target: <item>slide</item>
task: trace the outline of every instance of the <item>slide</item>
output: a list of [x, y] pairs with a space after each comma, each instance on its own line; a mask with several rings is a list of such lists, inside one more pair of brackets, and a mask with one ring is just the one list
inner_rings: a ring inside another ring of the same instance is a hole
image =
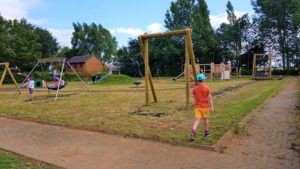
[[112, 71], [110, 71], [104, 76], [103, 76], [99, 79], [92, 83], [93, 84], [95, 84], [99, 82], [112, 75]]

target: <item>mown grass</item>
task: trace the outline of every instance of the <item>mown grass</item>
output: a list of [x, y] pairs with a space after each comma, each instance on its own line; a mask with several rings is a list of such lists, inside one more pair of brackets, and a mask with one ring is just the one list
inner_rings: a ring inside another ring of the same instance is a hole
[[39, 162], [23, 158], [23, 157], [17, 155], [1, 150], [0, 151], [0, 168], [3, 169], [54, 169], [55, 167]]
[[[294, 119], [295, 123], [296, 130], [295, 133], [295, 137], [292, 141], [292, 148], [295, 149], [300, 155], [300, 86], [298, 85], [297, 91], [298, 90], [297, 96], [298, 100], [298, 104], [296, 106], [296, 110], [295, 121]], [[297, 82], [299, 84], [299, 78]]]
[[[35, 93], [35, 100], [32, 102], [25, 101], [28, 94], [26, 90], [23, 90], [23, 94], [19, 96], [14, 100], [10, 99], [12, 91], [0, 91], [0, 115], [43, 122], [59, 124], [120, 134], [153, 139], [171, 142], [190, 142], [189, 132], [193, 121], [193, 96], [190, 97], [191, 103], [191, 109], [188, 113], [185, 109], [185, 86], [183, 80], [172, 81], [171, 78], [161, 78], [160, 80], [154, 79], [155, 86], [158, 98], [158, 103], [153, 103], [149, 106], [145, 106], [145, 102], [144, 81], [139, 88], [133, 84], [113, 85], [89, 85], [92, 91], [92, 96], [84, 92], [83, 84], [77, 83], [70, 83], [67, 87], [62, 90], [58, 101], [53, 101], [55, 95], [48, 96], [47, 92], [40, 92], [38, 88]], [[204, 138], [200, 133], [194, 141], [207, 144], [212, 144], [216, 141], [226, 132], [237, 125], [240, 120], [275, 92], [288, 81], [288, 77], [281, 81], [275, 80], [253, 82], [247, 78], [241, 78], [228, 81], [207, 81], [213, 92], [242, 84], [249, 83], [241, 88], [226, 92], [213, 98], [216, 111], [210, 114], [210, 128], [212, 135], [208, 138]], [[156, 117], [159, 113], [160, 117]], [[200, 131], [203, 129], [201, 125]]]

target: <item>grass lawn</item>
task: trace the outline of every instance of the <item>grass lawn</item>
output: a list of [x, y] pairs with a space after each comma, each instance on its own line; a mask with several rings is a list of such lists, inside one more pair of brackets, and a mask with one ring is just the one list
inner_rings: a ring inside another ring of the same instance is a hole
[[[157, 92], [158, 99], [158, 103], [153, 103], [149, 106], [145, 106], [144, 80], [139, 88], [131, 83], [118, 84], [118, 85], [106, 83], [88, 86], [92, 91], [92, 95], [88, 94], [84, 86], [78, 82], [71, 83], [61, 91], [58, 101], [54, 101], [55, 92], [49, 96], [45, 89], [36, 89], [34, 101], [30, 102], [24, 101], [28, 98], [28, 93], [26, 89], [22, 89], [22, 95], [17, 95], [16, 99], [11, 99], [13, 86], [9, 85], [4, 86], [5, 90], [0, 89], [0, 115], [17, 118], [64, 125], [107, 132], [171, 142], [190, 142], [190, 129], [193, 122], [193, 98], [191, 94], [191, 109], [188, 113], [185, 109], [185, 82], [181, 79], [174, 82], [169, 78], [162, 78], [158, 79], [154, 79], [154, 85]], [[248, 77], [245, 78], [235, 78], [229, 81], [216, 81], [212, 82], [208, 79], [207, 83], [211, 88], [213, 93], [219, 93], [219, 94], [213, 97], [216, 111], [210, 114], [210, 123], [211, 137], [206, 138], [199, 134], [196, 138], [195, 142], [212, 145], [226, 132], [236, 126], [238, 122], [250, 112], [283, 86], [288, 81], [288, 77], [283, 80], [267, 80], [254, 82]], [[242, 87], [228, 91], [225, 90], [242, 84]], [[220, 93], [218, 91], [224, 91]]]
[[26, 158], [28, 159], [26, 159], [18, 155], [13, 154], [2, 150], [0, 150], [0, 168], [3, 169], [54, 169], [55, 167], [39, 162]]
[[[297, 95], [298, 99], [298, 104], [296, 105], [296, 109], [295, 124], [296, 128], [295, 135], [296, 135], [294, 139], [293, 137], [292, 144], [292, 148], [295, 149], [300, 155], [300, 86], [298, 86], [298, 91]], [[299, 80], [298, 81], [299, 83]]]

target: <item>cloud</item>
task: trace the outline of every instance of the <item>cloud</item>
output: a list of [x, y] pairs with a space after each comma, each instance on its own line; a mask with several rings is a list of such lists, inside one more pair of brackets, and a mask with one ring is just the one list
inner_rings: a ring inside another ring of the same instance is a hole
[[57, 40], [58, 43], [63, 47], [71, 47], [71, 40], [72, 34], [74, 30], [72, 29], [59, 29], [51, 28], [49, 29], [48, 29]]
[[132, 36], [138, 36], [144, 33], [143, 32], [140, 28], [128, 28], [120, 27], [122, 28], [114, 29], [109, 29], [109, 30], [112, 35], [121, 34], [126, 34]]
[[29, 23], [40, 26], [42, 26], [48, 22], [48, 19], [28, 19]]
[[26, 18], [29, 10], [40, 6], [44, 3], [43, 2], [42, 0], [0, 0], [0, 12], [3, 17], [10, 19], [17, 19]]
[[[216, 29], [217, 28], [223, 23], [228, 23], [227, 17], [227, 13], [222, 13], [218, 15], [212, 15], [208, 16], [210, 17], [210, 20], [212, 27]], [[238, 18], [247, 13], [248, 12], [235, 11], [235, 14]]]
[[148, 24], [147, 28], [146, 28], [149, 33], [156, 33], [164, 31], [163, 30], [163, 25], [159, 23], [153, 23], [149, 25]]

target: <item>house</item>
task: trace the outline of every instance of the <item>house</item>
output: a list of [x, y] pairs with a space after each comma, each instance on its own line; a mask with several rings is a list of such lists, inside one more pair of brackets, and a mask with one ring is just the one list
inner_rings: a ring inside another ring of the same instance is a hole
[[[103, 63], [94, 55], [87, 55], [85, 56], [75, 56], [69, 59], [68, 61], [73, 68], [78, 72], [98, 73], [102, 72], [103, 67]], [[67, 66], [67, 69], [65, 69], [69, 72], [72, 72], [71, 68]]]

